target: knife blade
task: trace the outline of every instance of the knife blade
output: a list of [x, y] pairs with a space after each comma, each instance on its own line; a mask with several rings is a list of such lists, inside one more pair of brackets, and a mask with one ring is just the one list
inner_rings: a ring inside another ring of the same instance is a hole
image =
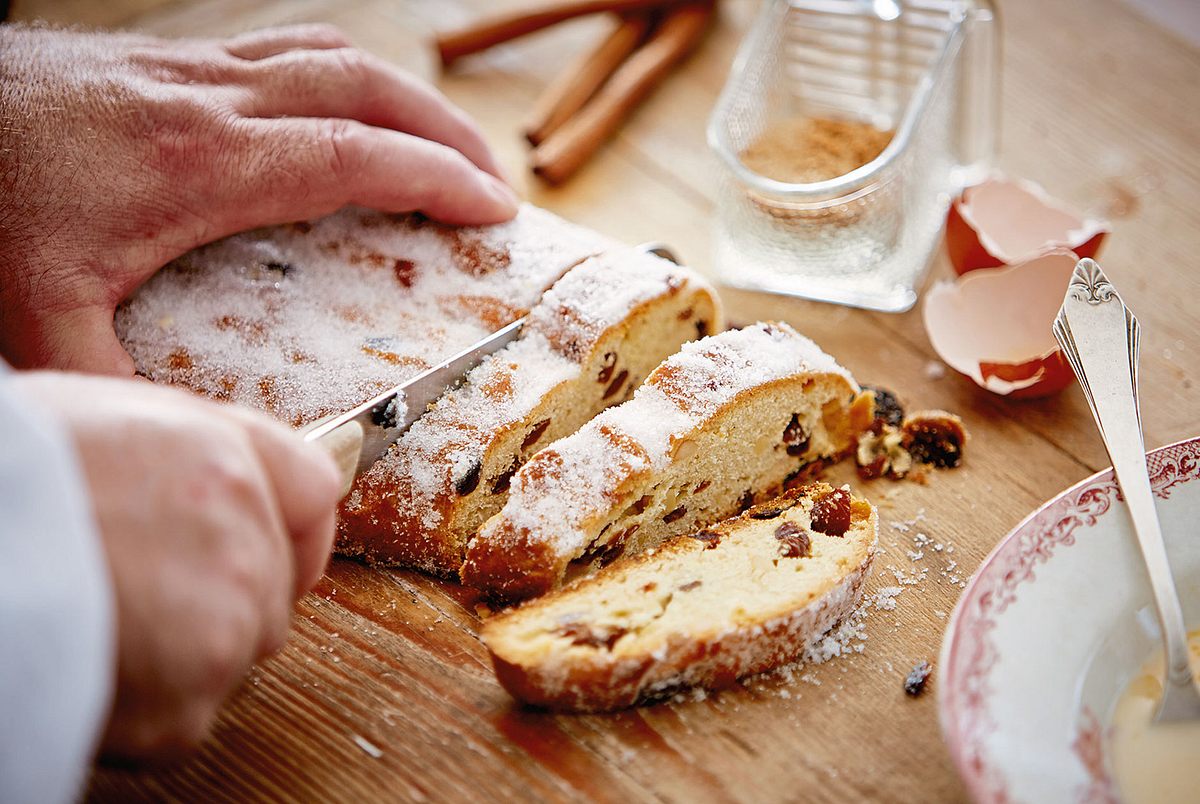
[[[518, 337], [525, 322], [522, 317], [413, 378], [377, 395], [349, 410], [315, 422], [302, 431], [303, 440], [320, 445], [329, 452], [337, 464], [342, 483], [342, 496], [348, 492], [355, 477], [377, 461], [435, 401], [462, 381], [466, 374], [486, 357], [498, 351]], [[678, 258], [668, 247], [659, 243], [645, 243], [635, 247], [640, 251], [653, 254], [678, 264]]]

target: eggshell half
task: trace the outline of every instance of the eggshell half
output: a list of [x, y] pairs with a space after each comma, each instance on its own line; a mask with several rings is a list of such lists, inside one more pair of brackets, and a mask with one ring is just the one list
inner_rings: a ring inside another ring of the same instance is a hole
[[995, 174], [987, 180], [966, 189], [952, 204], [948, 214], [946, 232], [946, 246], [951, 263], [959, 275], [978, 269], [1017, 264], [1054, 249], [1070, 249], [1080, 257], [1094, 257], [1110, 227], [1106, 220], [1083, 218], [1052, 198], [1036, 183]]
[[940, 282], [927, 293], [923, 311], [925, 327], [934, 348], [944, 362], [991, 392], [1016, 398], [1032, 398], [1056, 393], [1070, 384], [1075, 377], [1052, 335], [1052, 323], [1058, 312], [1078, 258], [1074, 252], [1059, 249], [1015, 265], [991, 271], [974, 272], [950, 282]]

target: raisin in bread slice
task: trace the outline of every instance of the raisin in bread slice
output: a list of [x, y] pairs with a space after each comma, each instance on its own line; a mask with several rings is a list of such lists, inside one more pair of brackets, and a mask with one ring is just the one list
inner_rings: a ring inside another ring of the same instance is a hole
[[571, 562], [581, 560], [595, 567], [730, 515], [819, 466], [852, 450], [857, 435], [872, 419], [873, 397], [862, 392], [849, 374], [812, 342], [783, 323], [762, 323], [695, 341], [655, 369], [630, 401], [602, 413], [574, 434], [542, 449], [513, 476], [508, 501], [470, 543], [462, 570], [463, 581], [500, 600], [518, 600], [542, 594], [560, 584]]
[[262, 409], [297, 427], [352, 407], [383, 390], [407, 380], [526, 313], [570, 267], [617, 244], [531, 205], [523, 205], [514, 220], [496, 226], [459, 228], [440, 225], [417, 215], [393, 215], [351, 208], [317, 220], [267, 228], [236, 235], [188, 253], [158, 273], [117, 310], [116, 330], [140, 373], [157, 382], [181, 385], [201, 394]]
[[723, 326], [716, 294], [709, 284], [691, 271], [635, 249], [621, 249], [587, 260], [562, 277], [531, 312], [519, 338], [471, 371], [462, 386], [447, 393], [416, 421], [387, 454], [359, 478], [341, 509], [339, 552], [364, 555], [371, 562], [407, 565], [445, 575], [457, 575], [469, 536], [503, 505], [513, 473], [541, 446], [573, 432], [602, 409], [625, 400], [652, 369], [684, 343]]
[[876, 546], [877, 517], [872, 505], [842, 489], [815, 484], [786, 492], [783, 496], [710, 528], [671, 539], [656, 550], [621, 560], [592, 576], [487, 621], [481, 631], [501, 684], [516, 698], [529, 704], [574, 711], [606, 711], [653, 699], [689, 686], [721, 689], [737, 679], [793, 660], [857, 606]]

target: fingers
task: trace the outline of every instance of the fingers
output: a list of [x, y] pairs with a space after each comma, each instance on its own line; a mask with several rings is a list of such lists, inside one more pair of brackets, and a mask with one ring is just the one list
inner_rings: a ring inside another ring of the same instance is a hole
[[223, 43], [224, 49], [233, 56], [248, 60], [259, 60], [292, 50], [304, 49], [319, 50], [351, 47], [351, 43], [341, 31], [330, 25], [312, 24], [271, 28], [248, 32], [229, 39]]
[[339, 478], [330, 458], [317, 447], [304, 444], [296, 434], [283, 425], [251, 411], [229, 406], [224, 411], [244, 426], [264, 468], [290, 538], [294, 569], [293, 598], [298, 598], [313, 586], [325, 570], [333, 545], [335, 512], [341, 489]]
[[223, 222], [230, 230], [320, 216], [350, 203], [393, 212], [421, 211], [446, 223], [476, 225], [503, 222], [516, 214], [518, 202], [513, 190], [492, 175], [481, 171], [455, 149], [413, 136], [348, 120], [287, 118], [275, 120], [242, 120], [245, 140], [241, 152], [252, 156], [251, 164], [234, 166], [229, 171], [243, 174], [244, 182], [231, 184], [221, 206], [237, 217]]
[[254, 93], [245, 114], [258, 117], [326, 117], [356, 120], [371, 125], [400, 131], [446, 145], [461, 152], [479, 168], [499, 178], [503, 178], [501, 170], [475, 123], [433, 87], [379, 59], [356, 49], [344, 48], [335, 50], [286, 52], [257, 63], [249, 80]]

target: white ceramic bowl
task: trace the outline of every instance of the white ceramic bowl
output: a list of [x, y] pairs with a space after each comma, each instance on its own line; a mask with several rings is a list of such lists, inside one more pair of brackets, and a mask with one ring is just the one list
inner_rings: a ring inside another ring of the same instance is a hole
[[[1149, 586], [1126, 509], [1110, 469], [1077, 484], [1045, 504], [1014, 529], [983, 562], [958, 602], [943, 642], [937, 688], [941, 725], [948, 747], [973, 798], [979, 802], [1119, 801], [1105, 751], [1105, 734], [1118, 694], [1160, 642]], [[1200, 441], [1199, 437], [1158, 449], [1148, 455], [1152, 485], [1168, 551], [1190, 630], [1200, 625]]]

